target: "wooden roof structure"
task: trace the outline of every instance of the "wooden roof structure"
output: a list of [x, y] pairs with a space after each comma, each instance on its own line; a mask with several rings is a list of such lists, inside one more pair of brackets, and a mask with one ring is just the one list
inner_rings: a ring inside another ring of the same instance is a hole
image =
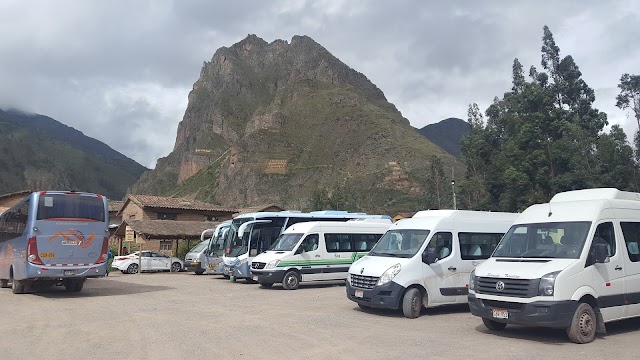
[[124, 201], [121, 201], [111, 200], [109, 198], [108, 203], [108, 209], [109, 213], [115, 212], [119, 212], [122, 208], [124, 204]]
[[208, 212], [222, 212], [233, 213], [236, 211], [232, 209], [223, 208], [204, 202], [198, 200], [183, 198], [163, 197], [159, 196], [130, 194], [127, 197], [117, 215], [121, 215], [120, 213], [126, 206], [128, 202], [133, 202], [143, 208], [169, 209], [190, 210]]
[[136, 234], [140, 235], [146, 240], [193, 239], [200, 239], [201, 234], [204, 230], [214, 228], [221, 223], [219, 222], [178, 221], [166, 220], [124, 220], [120, 226], [115, 230], [114, 235], [115, 236], [124, 238], [127, 225], [134, 230]]

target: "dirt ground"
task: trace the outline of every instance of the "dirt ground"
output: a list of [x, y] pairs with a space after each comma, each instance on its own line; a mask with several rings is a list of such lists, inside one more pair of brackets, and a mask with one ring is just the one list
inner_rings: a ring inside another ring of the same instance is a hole
[[494, 334], [485, 329], [480, 320], [471, 315], [465, 305], [426, 310], [418, 319], [406, 319], [397, 311], [364, 311], [346, 298], [344, 286], [340, 284], [306, 285], [295, 291], [287, 291], [278, 286], [266, 290], [240, 281], [232, 283], [217, 276], [197, 276], [191, 273], [147, 273], [139, 275], [112, 273], [108, 278], [88, 280], [80, 294], [67, 294], [61, 286], [35, 294], [13, 295], [9, 289], [0, 289], [0, 302], [3, 308], [0, 323], [0, 359], [167, 359], [389, 359], [576, 359], [595, 358], [638, 359], [639, 353], [635, 343], [640, 335], [640, 320], [629, 320], [608, 325], [608, 334], [587, 345], [569, 343], [563, 331], [509, 326], [504, 332]]

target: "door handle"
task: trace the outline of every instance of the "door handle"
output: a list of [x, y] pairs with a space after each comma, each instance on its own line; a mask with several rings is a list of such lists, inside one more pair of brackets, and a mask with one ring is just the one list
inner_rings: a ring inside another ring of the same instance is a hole
[[621, 269], [622, 271], [622, 267], [618, 265], [613, 269], [620, 271]]
[[451, 271], [456, 271], [457, 270], [456, 267], [452, 267], [452, 266], [447, 269]]
[[316, 255], [314, 256], [316, 257], [322, 257], [318, 254]]

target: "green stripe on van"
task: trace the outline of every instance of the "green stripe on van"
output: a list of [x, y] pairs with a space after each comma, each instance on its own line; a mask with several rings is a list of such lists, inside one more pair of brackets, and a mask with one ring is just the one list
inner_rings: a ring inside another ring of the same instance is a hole
[[338, 265], [351, 264], [356, 260], [366, 255], [366, 253], [353, 253], [350, 258], [323, 259], [313, 260], [296, 260], [282, 261], [278, 263], [277, 268], [292, 266], [310, 266], [333, 265]]

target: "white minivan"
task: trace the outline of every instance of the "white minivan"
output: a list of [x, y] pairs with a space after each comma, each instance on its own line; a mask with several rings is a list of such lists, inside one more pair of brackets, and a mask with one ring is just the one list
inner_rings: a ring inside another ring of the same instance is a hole
[[472, 314], [481, 317], [486, 327], [492, 330], [503, 330], [507, 324], [530, 325], [565, 329], [570, 340], [577, 343], [586, 343], [593, 340], [596, 332], [605, 332], [605, 322], [640, 316], [640, 194], [607, 188], [563, 192], [555, 195], [549, 203], [530, 206], [517, 219], [491, 257], [471, 274], [469, 300]]
[[251, 264], [251, 271], [254, 281], [258, 281], [263, 288], [271, 287], [275, 283], [281, 283], [285, 289], [292, 290], [297, 289], [302, 281], [346, 280], [348, 270], [353, 261], [365, 255], [376, 243], [392, 224], [391, 219], [358, 219], [345, 222], [332, 222], [328, 221], [297, 223], [286, 229], [278, 238], [270, 249], [255, 257]]
[[401, 309], [406, 317], [415, 318], [419, 316], [422, 307], [433, 307], [447, 304], [466, 303], [467, 299], [469, 274], [481, 262], [489, 257], [500, 240], [519, 214], [510, 213], [455, 210], [427, 210], [418, 212], [411, 218], [398, 221], [389, 229], [371, 251], [350, 267], [346, 290], [348, 299], [356, 302], [362, 308], [380, 308]]

